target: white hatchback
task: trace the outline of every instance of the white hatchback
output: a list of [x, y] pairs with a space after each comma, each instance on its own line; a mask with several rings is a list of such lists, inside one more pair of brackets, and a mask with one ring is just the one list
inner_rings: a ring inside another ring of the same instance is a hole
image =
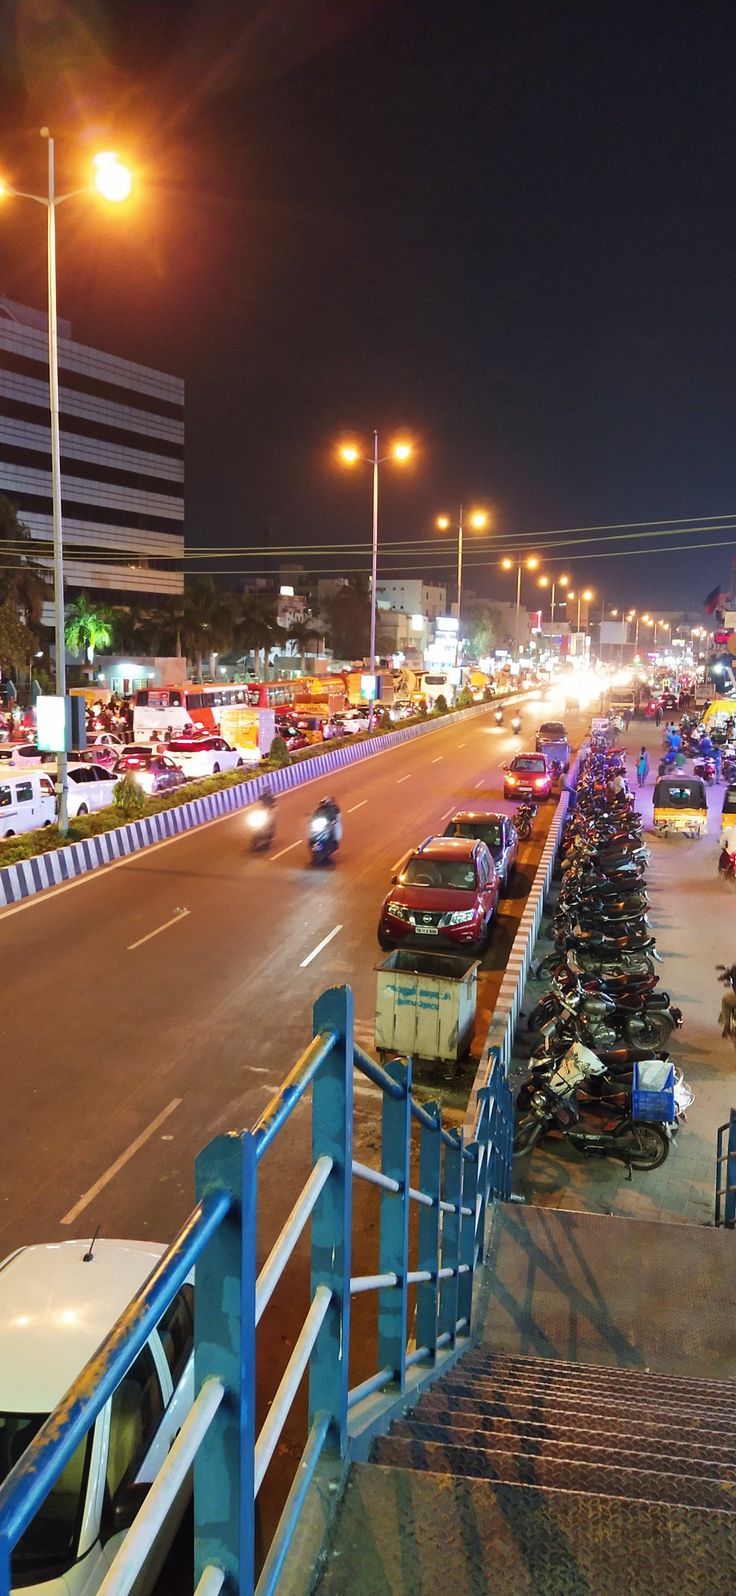
[[245, 760], [243, 752], [217, 734], [203, 737], [175, 738], [162, 745], [188, 777], [205, 777], [243, 767]]
[[[64, 1470], [13, 1554], [13, 1592], [23, 1590], [26, 1596], [94, 1596], [186, 1417], [193, 1400], [193, 1284], [184, 1284]], [[0, 1481], [7, 1475], [159, 1260], [164, 1248], [156, 1244], [121, 1240], [96, 1241], [91, 1259], [88, 1241], [26, 1246], [0, 1264]], [[191, 1493], [189, 1484], [174, 1505], [161, 1541], [145, 1565], [135, 1593], [151, 1593]]]

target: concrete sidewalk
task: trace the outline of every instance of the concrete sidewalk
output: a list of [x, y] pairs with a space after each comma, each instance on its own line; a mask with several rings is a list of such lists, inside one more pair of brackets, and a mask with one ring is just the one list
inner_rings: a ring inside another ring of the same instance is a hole
[[[647, 746], [652, 767], [646, 786], [636, 794], [651, 852], [647, 888], [651, 904], [650, 917], [663, 963], [658, 968], [661, 987], [683, 1011], [684, 1025], [672, 1040], [669, 1049], [695, 1093], [695, 1102], [665, 1164], [657, 1172], [635, 1173], [629, 1182], [624, 1166], [609, 1159], [586, 1159], [565, 1144], [551, 1140], [515, 1164], [514, 1189], [534, 1204], [641, 1218], [704, 1224], [713, 1224], [716, 1132], [736, 1103], [736, 1055], [731, 1044], [721, 1038], [718, 1016], [721, 992], [714, 966], [736, 959], [736, 885], [718, 878], [717, 863], [723, 785], [710, 788], [708, 832], [701, 840], [655, 836], [652, 832], [652, 798], [662, 734], [649, 724], [633, 723], [625, 739], [629, 777], [635, 786], [635, 759], [643, 742]], [[523, 1030], [518, 1035], [512, 1065], [512, 1086], [525, 1075], [528, 1048]], [[546, 985], [529, 981], [522, 1012], [527, 1015]], [[534, 960], [550, 952], [551, 942], [540, 938]]]

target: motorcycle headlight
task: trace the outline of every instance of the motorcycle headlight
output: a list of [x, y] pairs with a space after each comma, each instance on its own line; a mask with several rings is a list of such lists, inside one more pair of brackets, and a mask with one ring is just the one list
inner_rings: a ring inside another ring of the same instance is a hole
[[449, 925], [457, 925], [466, 924], [472, 921], [475, 916], [475, 909], [453, 911], [449, 917]]
[[267, 816], [264, 810], [251, 810], [247, 817], [247, 822], [250, 828], [256, 830], [263, 829], [267, 822]]
[[321, 835], [328, 827], [328, 823], [326, 819], [321, 818], [312, 820], [310, 827], [310, 834], [313, 836]]

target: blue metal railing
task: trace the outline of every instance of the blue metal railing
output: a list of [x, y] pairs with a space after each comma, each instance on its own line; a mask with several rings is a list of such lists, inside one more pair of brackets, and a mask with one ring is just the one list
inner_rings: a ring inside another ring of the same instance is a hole
[[736, 1228], [736, 1111], [732, 1107], [728, 1122], [718, 1128], [715, 1191], [715, 1226], [732, 1229]]
[[[474, 1277], [482, 1257], [489, 1205], [510, 1195], [513, 1113], [509, 1084], [496, 1057], [479, 1093], [474, 1142], [465, 1147], [462, 1132], [445, 1129], [437, 1104], [419, 1105], [411, 1094], [411, 1063], [393, 1061], [384, 1069], [353, 1043], [352, 995], [348, 988], [332, 988], [315, 1004], [312, 1041], [252, 1130], [217, 1137], [197, 1156], [195, 1209], [112, 1331], [0, 1488], [0, 1596], [10, 1593], [12, 1550], [195, 1264], [195, 1403], [101, 1587], [100, 1596], [122, 1596], [131, 1586], [191, 1465], [194, 1469], [195, 1596], [252, 1596], [255, 1578], [255, 1501], [303, 1376], [309, 1371], [308, 1434], [299, 1467], [257, 1586], [258, 1596], [274, 1593], [315, 1470], [322, 1456], [344, 1457], [387, 1423], [396, 1406], [447, 1368], [470, 1337]], [[311, 1222], [310, 1307], [259, 1435], [255, 1433], [256, 1332], [259, 1321], [306, 1226]], [[259, 1162], [310, 1087], [312, 1094], [312, 1170], [260, 1273], [255, 1269]], [[372, 1276], [352, 1273], [352, 1202], [354, 1180], [372, 1183], [380, 1191], [379, 1268]], [[381, 1090], [382, 1128], [380, 1170], [352, 1159], [354, 1067]], [[365, 1292], [377, 1294], [377, 1367], [375, 1373], [350, 1389], [350, 1299]], [[409, 1217], [412, 1203], [419, 1209], [412, 1259]], [[410, 1325], [410, 1290], [416, 1291], [415, 1326]], [[411, 1182], [412, 1153], [418, 1170], [416, 1187]]]

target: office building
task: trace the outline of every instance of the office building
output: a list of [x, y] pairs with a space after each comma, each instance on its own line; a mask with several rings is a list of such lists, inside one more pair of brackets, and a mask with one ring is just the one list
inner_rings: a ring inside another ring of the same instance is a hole
[[406, 579], [394, 581], [379, 580], [377, 584], [377, 609], [394, 609], [410, 615], [420, 615], [429, 621], [447, 613], [447, 587], [428, 583], [421, 579]]
[[[66, 591], [82, 588], [124, 603], [135, 597], [179, 593], [183, 590], [184, 383], [179, 379], [74, 342], [68, 321], [59, 320], [60, 431]], [[0, 490], [19, 505], [20, 516], [35, 538], [52, 541], [49, 395], [46, 316], [0, 296]]]

